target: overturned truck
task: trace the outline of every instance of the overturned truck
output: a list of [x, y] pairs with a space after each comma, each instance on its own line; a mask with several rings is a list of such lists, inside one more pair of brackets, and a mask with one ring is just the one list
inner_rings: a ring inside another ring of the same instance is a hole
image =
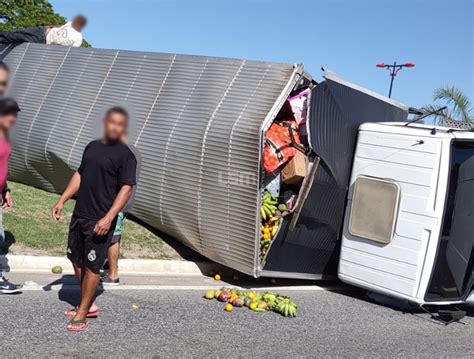
[[[22, 107], [14, 138], [9, 179], [54, 192], [62, 192], [70, 175], [79, 165], [84, 146], [95, 137], [98, 123], [107, 107], [124, 104], [130, 111], [134, 119], [128, 140], [140, 150], [143, 164], [132, 214], [148, 224], [172, 236], [210, 259], [255, 277], [264, 276], [299, 278], [319, 278], [336, 275], [345, 208], [359, 124], [370, 122], [407, 121], [408, 107], [340, 79], [328, 70], [319, 84], [299, 65], [184, 55], [64, 47], [34, 44], [23, 44], [14, 48], [2, 48], [0, 56], [11, 68], [14, 80], [10, 91]], [[266, 132], [287, 107], [287, 99], [304, 91], [308, 94], [302, 139], [308, 171], [305, 178], [298, 185], [279, 186], [279, 175], [265, 173], [262, 163]], [[279, 220], [279, 227], [263, 257], [261, 252], [262, 196], [269, 187], [276, 188], [275, 196], [297, 195], [293, 211]]]

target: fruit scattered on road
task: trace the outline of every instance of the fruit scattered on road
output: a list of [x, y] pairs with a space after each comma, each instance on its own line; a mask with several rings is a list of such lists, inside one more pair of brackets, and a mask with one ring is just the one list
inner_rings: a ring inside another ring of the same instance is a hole
[[210, 290], [206, 291], [206, 292], [204, 296], [205, 298], [211, 300], [209, 299], [214, 299], [215, 291], [213, 290]]
[[205, 292], [204, 297], [209, 300], [214, 299], [226, 303], [224, 309], [230, 313], [234, 307], [246, 307], [255, 312], [262, 312], [272, 311], [280, 314], [286, 317], [296, 317], [298, 311], [298, 307], [288, 296], [284, 296], [270, 292], [266, 292], [262, 294], [251, 290], [248, 291], [236, 288], [231, 288], [223, 287], [219, 290], [209, 290]]
[[221, 279], [221, 275], [219, 274], [215, 274], [214, 278], [216, 281], [220, 281]]
[[56, 266], [52, 267], [51, 272], [55, 274], [61, 274], [63, 271], [62, 267], [58, 265], [59, 266]]

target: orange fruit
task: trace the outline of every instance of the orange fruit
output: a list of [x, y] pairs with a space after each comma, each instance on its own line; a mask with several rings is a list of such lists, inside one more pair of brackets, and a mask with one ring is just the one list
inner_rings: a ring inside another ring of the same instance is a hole
[[217, 273], [214, 277], [215, 280], [217, 281], [221, 280], [221, 276], [218, 274]]
[[233, 305], [229, 303], [225, 306], [224, 310], [225, 308], [225, 311], [231, 312], [233, 309]]

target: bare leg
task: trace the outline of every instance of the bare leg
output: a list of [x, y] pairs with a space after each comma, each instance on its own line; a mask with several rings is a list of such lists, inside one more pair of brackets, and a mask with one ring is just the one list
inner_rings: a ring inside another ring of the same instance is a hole
[[111, 245], [108, 250], [108, 256], [109, 270], [108, 275], [112, 280], [116, 280], [118, 277], [118, 261], [120, 253], [120, 242], [118, 242]]
[[77, 313], [74, 319], [77, 320], [85, 320], [91, 306], [93, 302], [96, 291], [100, 281], [100, 277], [99, 272], [92, 271], [92, 270], [86, 267], [83, 267], [83, 277], [81, 295], [81, 302], [78, 308]]
[[[81, 288], [81, 293], [82, 291], [82, 287], [84, 278], [82, 274], [83, 273], [83, 269], [80, 264], [77, 263], [73, 263], [73, 266], [76, 277], [79, 283]], [[98, 308], [96, 303], [95, 300], [94, 300], [92, 304], [88, 310], [93, 312], [97, 310]]]
[[76, 277], [81, 287], [82, 287], [82, 270], [81, 265], [77, 263], [73, 263], [73, 266]]

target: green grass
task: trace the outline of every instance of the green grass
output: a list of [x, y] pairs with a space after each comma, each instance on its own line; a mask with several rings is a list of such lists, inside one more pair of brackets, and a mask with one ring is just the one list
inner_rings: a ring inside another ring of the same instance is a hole
[[[50, 216], [51, 209], [58, 199], [58, 195], [17, 183], [9, 182], [14, 202], [13, 209], [8, 212], [4, 212], [4, 225], [7, 237], [13, 243], [10, 249], [10, 253], [15, 254], [46, 255], [61, 256], [65, 255], [68, 230], [69, 223], [74, 206], [74, 201], [69, 201], [66, 205], [64, 211], [64, 220], [58, 223], [53, 221]], [[179, 257], [175, 251], [159, 237], [142, 226], [130, 220], [126, 220], [122, 240], [122, 258], [142, 258], [165, 259]]]

